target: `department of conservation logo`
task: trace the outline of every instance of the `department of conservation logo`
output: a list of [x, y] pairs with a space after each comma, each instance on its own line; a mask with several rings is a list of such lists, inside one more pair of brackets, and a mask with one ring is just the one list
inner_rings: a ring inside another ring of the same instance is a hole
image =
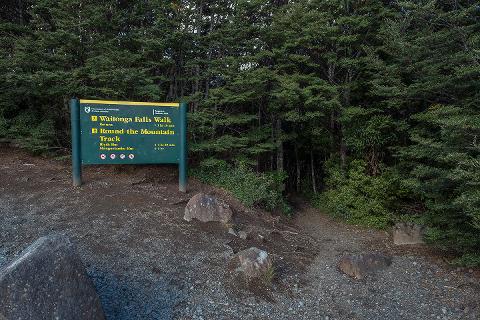
[[86, 106], [84, 109], [86, 113], [90, 113], [91, 110], [89, 106]]

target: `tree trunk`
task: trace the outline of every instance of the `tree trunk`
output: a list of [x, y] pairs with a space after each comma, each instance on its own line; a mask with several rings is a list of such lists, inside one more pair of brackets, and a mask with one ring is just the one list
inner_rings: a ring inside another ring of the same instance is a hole
[[310, 162], [311, 172], [312, 186], [314, 194], [317, 194], [316, 180], [315, 175], [314, 158], [313, 154], [313, 150], [310, 150]]
[[18, 3], [19, 22], [20, 25], [23, 26], [24, 26], [24, 5], [22, 0], [19, 0]]
[[341, 168], [344, 169], [346, 164], [346, 159], [347, 149], [344, 140], [342, 132], [340, 134], [340, 152]]
[[373, 147], [370, 152], [369, 159], [369, 168], [370, 173], [374, 176], [378, 175], [379, 171], [379, 157], [374, 147]]
[[[276, 123], [276, 135], [277, 151], [276, 158], [277, 168], [277, 172], [283, 172], [284, 170], [284, 148], [282, 138], [282, 133], [281, 120], [277, 118]], [[281, 183], [281, 191], [285, 191], [285, 183]]]
[[[348, 108], [350, 105], [350, 94], [351, 92], [350, 87], [352, 80], [352, 73], [351, 69], [348, 69], [346, 74], [345, 79], [344, 89], [342, 93], [343, 95], [343, 105], [342, 103], [343, 108]], [[340, 150], [341, 168], [344, 169], [346, 164], [347, 152], [347, 148], [345, 143], [343, 125], [339, 124], [340, 146]]]
[[298, 151], [298, 146], [299, 145], [295, 144], [294, 151], [295, 151], [296, 167], [296, 190], [299, 194], [300, 191], [301, 183], [301, 175], [300, 177], [301, 171], [299, 158]]
[[[200, 67], [197, 63], [195, 66], [195, 83], [194, 90], [193, 94], [195, 95], [199, 92], [200, 88]], [[194, 110], [197, 110], [198, 106], [198, 96], [193, 102], [193, 106]]]
[[277, 118], [276, 123], [276, 134], [277, 154], [276, 160], [277, 166], [277, 171], [284, 171], [284, 150], [283, 143], [281, 135], [282, 135], [281, 120]]
[[179, 68], [181, 73], [180, 84], [180, 93], [179, 97], [183, 97], [184, 95], [185, 78], [183, 72], [184, 68], [183, 70], [184, 61], [183, 52], [180, 57], [180, 64]]
[[[205, 75], [205, 99], [207, 99], [209, 95], [209, 75], [208, 71]], [[213, 27], [215, 22], [213, 13], [212, 15], [211, 13], [210, 20], [209, 33], [212, 33], [213, 31]], [[208, 51], [208, 58], [207, 60], [209, 64], [212, 58], [212, 49], [210, 45], [209, 44]], [[210, 63], [205, 69], [209, 70], [211, 67]]]

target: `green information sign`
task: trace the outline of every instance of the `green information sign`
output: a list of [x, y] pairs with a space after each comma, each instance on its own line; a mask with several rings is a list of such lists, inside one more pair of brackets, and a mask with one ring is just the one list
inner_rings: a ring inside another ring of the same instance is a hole
[[81, 185], [81, 166], [92, 164], [178, 164], [180, 177], [180, 191], [186, 191], [186, 103], [165, 103], [87, 100], [72, 99], [71, 103], [72, 137], [72, 156], [74, 185]]

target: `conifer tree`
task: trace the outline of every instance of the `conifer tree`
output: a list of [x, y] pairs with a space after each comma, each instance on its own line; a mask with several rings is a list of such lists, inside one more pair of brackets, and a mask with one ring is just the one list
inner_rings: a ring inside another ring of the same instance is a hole
[[255, 204], [256, 195], [244, 185], [261, 185], [261, 202], [271, 209], [284, 204], [281, 195], [292, 191], [317, 194], [316, 200], [325, 208], [351, 221], [382, 227], [404, 219], [419, 219], [429, 226], [430, 240], [465, 255], [463, 262], [478, 263], [479, 199], [478, 102], [480, 98], [480, 9], [476, 0], [365, 1], [355, 0], [307, 0], [291, 1], [235, 0], [120, 1], [50, 0], [5, 0], [0, 5], [0, 138], [38, 153], [69, 149], [69, 99], [73, 97], [106, 99], [189, 102], [189, 134], [192, 165], [207, 163], [215, 174], [210, 182], [218, 178], [249, 204]]
[[[410, 137], [412, 144], [400, 149], [399, 154], [402, 161], [402, 166], [409, 170], [409, 178], [407, 182], [415, 197], [425, 205], [423, 220], [430, 226], [429, 236], [431, 240], [448, 248], [455, 248], [459, 251], [480, 254], [479, 225], [479, 217], [478, 204], [480, 200], [478, 172], [479, 150], [477, 138], [480, 133], [480, 120], [478, 110], [480, 82], [480, 68], [478, 52], [480, 45], [478, 34], [480, 27], [478, 4], [473, 1], [466, 1], [453, 3], [439, 1], [406, 4], [411, 16], [406, 22], [406, 30], [412, 30], [409, 35], [403, 37], [408, 57], [408, 64], [404, 66], [409, 79], [398, 91], [397, 101], [401, 101], [408, 112], [412, 114], [410, 124]], [[466, 255], [467, 259], [473, 259], [471, 255]], [[476, 262], [480, 261], [477, 255]]]

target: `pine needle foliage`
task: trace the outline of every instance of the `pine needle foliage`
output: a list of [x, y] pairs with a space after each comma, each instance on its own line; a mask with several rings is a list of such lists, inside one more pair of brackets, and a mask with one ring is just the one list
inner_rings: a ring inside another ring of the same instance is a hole
[[0, 4], [0, 141], [9, 141], [38, 154], [69, 150], [69, 99], [73, 97], [116, 100], [159, 101], [188, 101], [190, 157], [199, 177], [228, 189], [246, 204], [276, 210], [287, 207], [283, 198], [290, 193], [310, 194], [318, 206], [351, 222], [385, 229], [397, 221], [409, 220], [427, 224], [430, 242], [459, 255], [458, 263], [473, 265], [480, 261], [479, 113], [480, 89], [480, 7], [477, 0], [410, 0], [402, 1], [324, 0], [274, 1], [252, 0], [101, 1], [81, 0], [8, 0]]

